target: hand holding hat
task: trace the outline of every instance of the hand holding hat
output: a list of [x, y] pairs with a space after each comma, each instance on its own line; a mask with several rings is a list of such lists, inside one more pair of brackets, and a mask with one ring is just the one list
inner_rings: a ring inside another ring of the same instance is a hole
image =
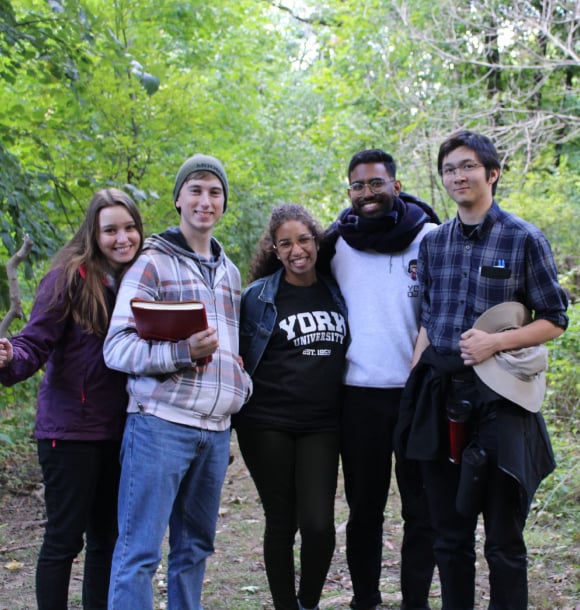
[[[547, 349], [543, 344], [531, 347], [521, 348], [497, 353], [473, 366], [476, 373], [483, 382], [495, 392], [531, 412], [539, 412], [545, 392], [546, 384], [545, 372], [548, 366]], [[516, 302], [505, 302], [490, 308], [477, 319], [473, 328], [488, 333], [495, 333], [521, 327], [532, 322], [531, 314], [523, 304]]]

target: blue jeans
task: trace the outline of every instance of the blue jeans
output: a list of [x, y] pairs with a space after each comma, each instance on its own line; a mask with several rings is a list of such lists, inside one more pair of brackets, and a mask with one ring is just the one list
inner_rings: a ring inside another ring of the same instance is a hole
[[152, 580], [161, 559], [161, 546], [168, 524], [170, 550], [168, 558], [168, 610], [200, 610], [202, 589], [206, 558], [212, 554], [222, 486], [229, 461], [230, 431], [214, 432], [172, 423], [153, 416], [137, 413], [128, 416], [121, 452], [122, 467], [119, 495], [119, 536], [114, 552], [109, 595], [109, 610], [147, 610], [153, 608]]

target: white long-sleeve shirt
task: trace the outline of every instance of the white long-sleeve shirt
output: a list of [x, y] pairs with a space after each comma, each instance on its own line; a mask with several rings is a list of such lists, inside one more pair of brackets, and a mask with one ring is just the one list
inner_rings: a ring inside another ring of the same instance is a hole
[[351, 340], [346, 356], [345, 385], [379, 388], [398, 388], [404, 386], [410, 371], [413, 350], [419, 329], [420, 299], [416, 268], [420, 241], [426, 233], [438, 226], [427, 222], [410, 246], [400, 252], [383, 254], [373, 251], [360, 251], [350, 247], [340, 236], [336, 243], [336, 252], [331, 262], [331, 271], [338, 283], [347, 305]]

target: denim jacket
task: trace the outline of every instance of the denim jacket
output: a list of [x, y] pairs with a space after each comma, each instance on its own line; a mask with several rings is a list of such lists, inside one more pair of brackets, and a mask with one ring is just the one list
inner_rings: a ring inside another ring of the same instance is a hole
[[[259, 279], [248, 286], [242, 294], [240, 324], [240, 354], [243, 358], [245, 370], [251, 375], [253, 375], [263, 355], [275, 325], [277, 314], [275, 303], [275, 297], [278, 291], [281, 279], [285, 270], [281, 268], [273, 274]], [[318, 274], [318, 279], [327, 287], [341, 314], [347, 319], [347, 312], [345, 303], [335, 281], [329, 276]]]

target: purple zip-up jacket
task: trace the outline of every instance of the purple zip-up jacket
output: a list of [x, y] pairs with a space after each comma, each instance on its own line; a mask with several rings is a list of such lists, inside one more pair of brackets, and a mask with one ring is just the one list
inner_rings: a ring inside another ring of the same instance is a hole
[[[0, 369], [0, 384], [10, 386], [31, 376], [46, 364], [46, 369], [38, 392], [35, 437], [39, 439], [94, 441], [103, 440], [120, 440], [122, 436], [128, 399], [126, 391], [126, 375], [106, 367], [102, 353], [104, 338], [86, 332], [73, 322], [71, 315], [62, 320], [64, 295], [60, 297], [56, 306], [48, 307], [53, 294], [56, 280], [61, 271], [57, 269], [50, 272], [41, 280], [29, 322], [23, 330], [11, 339], [15, 356], [8, 366]], [[114, 306], [115, 294], [113, 287], [107, 285], [110, 310]]]

